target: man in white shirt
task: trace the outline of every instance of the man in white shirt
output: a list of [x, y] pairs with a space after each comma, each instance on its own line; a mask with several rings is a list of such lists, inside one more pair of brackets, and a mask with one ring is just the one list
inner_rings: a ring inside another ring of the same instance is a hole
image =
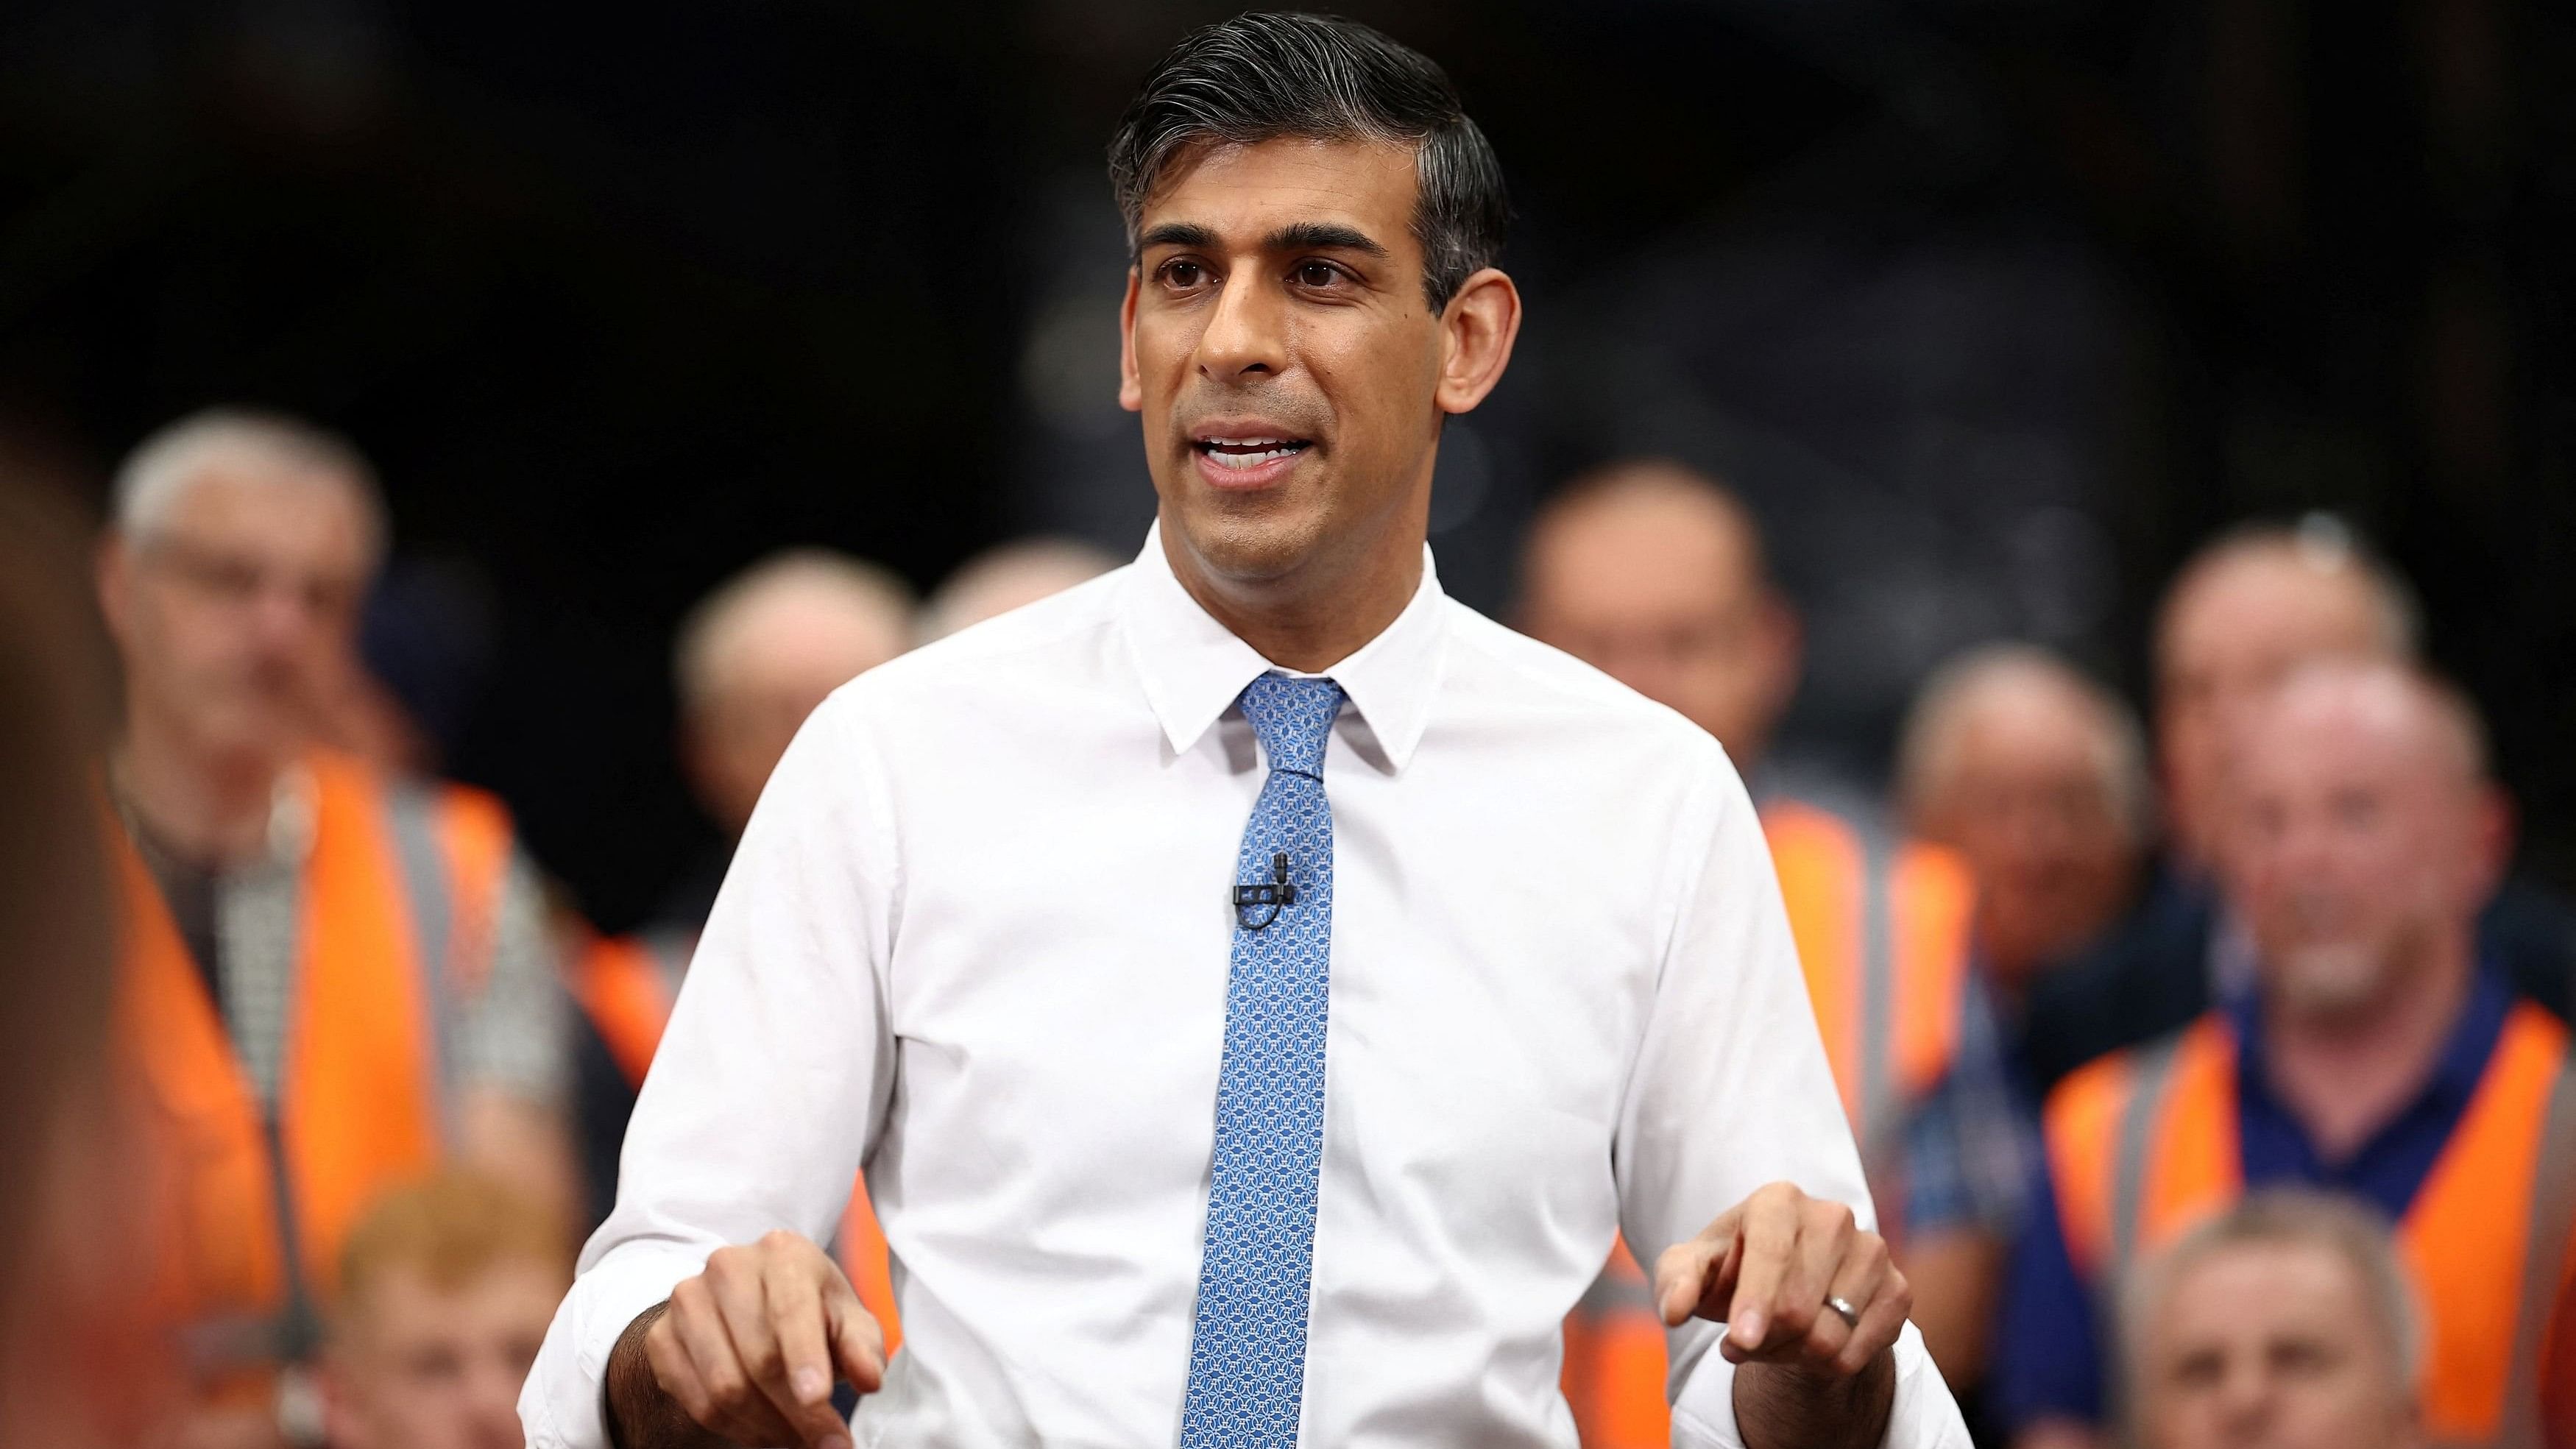
[[[1966, 1444], [1876, 1233], [1754, 816], [1722, 749], [1675, 714], [1444, 599], [1422, 544], [1441, 422], [1480, 403], [1508, 363], [1521, 303], [1492, 261], [1505, 212], [1498, 166], [1436, 65], [1349, 21], [1243, 16], [1188, 36], [1149, 79], [1112, 145], [1112, 175], [1136, 248], [1122, 320], [1122, 402], [1141, 413], [1160, 520], [1133, 566], [875, 669], [819, 709], [776, 772], [738, 853], [629, 1131], [619, 1207], [593, 1240], [521, 1403], [539, 1449], [852, 1442], [827, 1396], [835, 1370], [863, 1392], [854, 1434], [869, 1445], [1572, 1445], [1557, 1379], [1560, 1322], [1621, 1230], [1656, 1271], [1672, 1341], [1678, 1442], [1758, 1448]], [[892, 1251], [906, 1344], [889, 1364], [845, 1280], [816, 1247], [862, 1164]]]

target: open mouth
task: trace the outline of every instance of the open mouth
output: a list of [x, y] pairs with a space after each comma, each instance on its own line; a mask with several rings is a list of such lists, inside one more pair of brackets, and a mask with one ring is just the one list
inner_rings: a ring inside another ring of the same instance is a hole
[[1234, 470], [1249, 470], [1298, 455], [1311, 446], [1311, 440], [1279, 438], [1213, 439], [1193, 439], [1194, 449], [1219, 467]]

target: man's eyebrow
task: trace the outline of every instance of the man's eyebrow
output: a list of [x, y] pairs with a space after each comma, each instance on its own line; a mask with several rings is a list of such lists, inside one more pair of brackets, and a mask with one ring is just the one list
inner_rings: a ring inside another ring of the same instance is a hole
[[1148, 229], [1138, 240], [1138, 250], [1164, 245], [1195, 249], [1214, 249], [1220, 240], [1213, 229], [1199, 224], [1180, 222], [1166, 222]]
[[1353, 251], [1383, 261], [1390, 256], [1387, 248], [1359, 230], [1345, 225], [1320, 222], [1302, 222], [1292, 224], [1272, 233], [1265, 241], [1265, 249], [1270, 251], [1339, 250]]

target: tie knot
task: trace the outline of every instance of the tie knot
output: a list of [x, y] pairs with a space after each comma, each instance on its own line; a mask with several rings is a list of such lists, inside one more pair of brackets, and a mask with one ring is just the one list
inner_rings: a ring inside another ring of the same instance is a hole
[[1341, 688], [1329, 678], [1295, 678], [1267, 672], [1246, 686], [1238, 702], [1255, 731], [1270, 769], [1285, 770], [1320, 779], [1330, 730], [1345, 696]]

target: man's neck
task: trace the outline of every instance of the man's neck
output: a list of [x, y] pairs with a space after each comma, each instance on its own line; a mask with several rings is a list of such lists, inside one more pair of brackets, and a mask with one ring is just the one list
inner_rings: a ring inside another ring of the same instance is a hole
[[1172, 529], [1163, 534], [1165, 555], [1183, 589], [1212, 617], [1273, 664], [1304, 673], [1323, 672], [1358, 651], [1394, 622], [1419, 590], [1422, 574], [1420, 541], [1403, 550], [1374, 548], [1344, 568], [1327, 570], [1321, 561], [1300, 570], [1294, 578], [1244, 585], [1216, 578], [1194, 558]]
[[2271, 1086], [2329, 1161], [2345, 1160], [2420, 1093], [2436, 1067], [2469, 997], [2474, 973], [2471, 944], [2465, 939], [2447, 945], [2400, 977], [2381, 998], [2349, 1013], [2293, 1012], [2268, 1002], [2264, 1018], [2265, 1056]]
[[138, 708], [114, 756], [114, 778], [123, 803], [159, 844], [195, 864], [211, 868], [229, 866], [253, 857], [265, 844], [281, 760], [268, 754], [191, 749], [176, 730], [158, 726], [149, 713]]

